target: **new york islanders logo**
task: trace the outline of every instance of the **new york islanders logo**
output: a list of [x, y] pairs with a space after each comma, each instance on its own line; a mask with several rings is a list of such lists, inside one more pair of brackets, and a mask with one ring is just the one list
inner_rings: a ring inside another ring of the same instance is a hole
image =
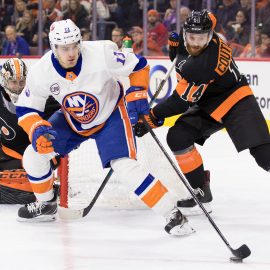
[[73, 93], [68, 95], [64, 98], [63, 102], [63, 106], [64, 108], [74, 119], [83, 124], [87, 124], [93, 121], [97, 115], [99, 110], [99, 103], [96, 97], [88, 93], [82, 92], [75, 92]]

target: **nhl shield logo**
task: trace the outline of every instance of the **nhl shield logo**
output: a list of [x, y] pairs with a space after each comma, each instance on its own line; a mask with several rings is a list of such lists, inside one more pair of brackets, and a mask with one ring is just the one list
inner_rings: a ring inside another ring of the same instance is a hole
[[54, 83], [54, 84], [50, 86], [50, 90], [52, 94], [57, 95], [60, 93], [60, 85], [59, 87], [58, 83]]

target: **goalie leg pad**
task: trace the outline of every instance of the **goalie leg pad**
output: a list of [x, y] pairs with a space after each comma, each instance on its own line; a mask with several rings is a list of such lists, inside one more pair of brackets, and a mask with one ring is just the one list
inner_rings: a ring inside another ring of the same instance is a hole
[[0, 184], [0, 204], [28, 204], [37, 200], [33, 192], [30, 192], [16, 189], [5, 186]]

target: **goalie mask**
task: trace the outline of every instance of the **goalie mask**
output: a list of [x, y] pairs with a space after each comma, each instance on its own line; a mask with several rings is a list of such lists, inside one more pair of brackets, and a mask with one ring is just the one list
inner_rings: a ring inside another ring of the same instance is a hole
[[3, 87], [10, 98], [13, 104], [16, 104], [18, 100], [19, 96], [24, 88], [26, 83], [27, 68], [23, 60], [16, 58], [12, 58], [10, 59], [9, 59], [4, 63], [0, 72], [0, 83], [2, 87]]
[[57, 21], [53, 23], [52, 24], [50, 28], [49, 37], [49, 39], [51, 48], [55, 56], [56, 57], [57, 57], [56, 50], [57, 45], [67, 45], [72, 44], [78, 42], [79, 48], [79, 52], [81, 49], [82, 39], [80, 29], [76, 26], [72, 20], [68, 19], [66, 20]]

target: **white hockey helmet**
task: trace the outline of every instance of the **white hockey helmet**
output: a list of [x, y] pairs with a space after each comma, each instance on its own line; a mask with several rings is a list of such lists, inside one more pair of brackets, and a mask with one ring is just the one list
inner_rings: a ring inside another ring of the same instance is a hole
[[0, 83], [1, 85], [9, 96], [12, 102], [12, 103], [16, 104], [21, 93], [25, 85], [26, 81], [27, 71], [27, 67], [23, 60], [18, 58], [11, 58], [7, 60], [6, 60], [3, 65], [0, 72]]
[[80, 30], [75, 24], [72, 20], [68, 19], [66, 20], [62, 20], [54, 22], [50, 27], [49, 38], [51, 48], [55, 56], [56, 56], [55, 49], [56, 49], [56, 45], [66, 45], [78, 42], [80, 47], [81, 47], [82, 39]]

